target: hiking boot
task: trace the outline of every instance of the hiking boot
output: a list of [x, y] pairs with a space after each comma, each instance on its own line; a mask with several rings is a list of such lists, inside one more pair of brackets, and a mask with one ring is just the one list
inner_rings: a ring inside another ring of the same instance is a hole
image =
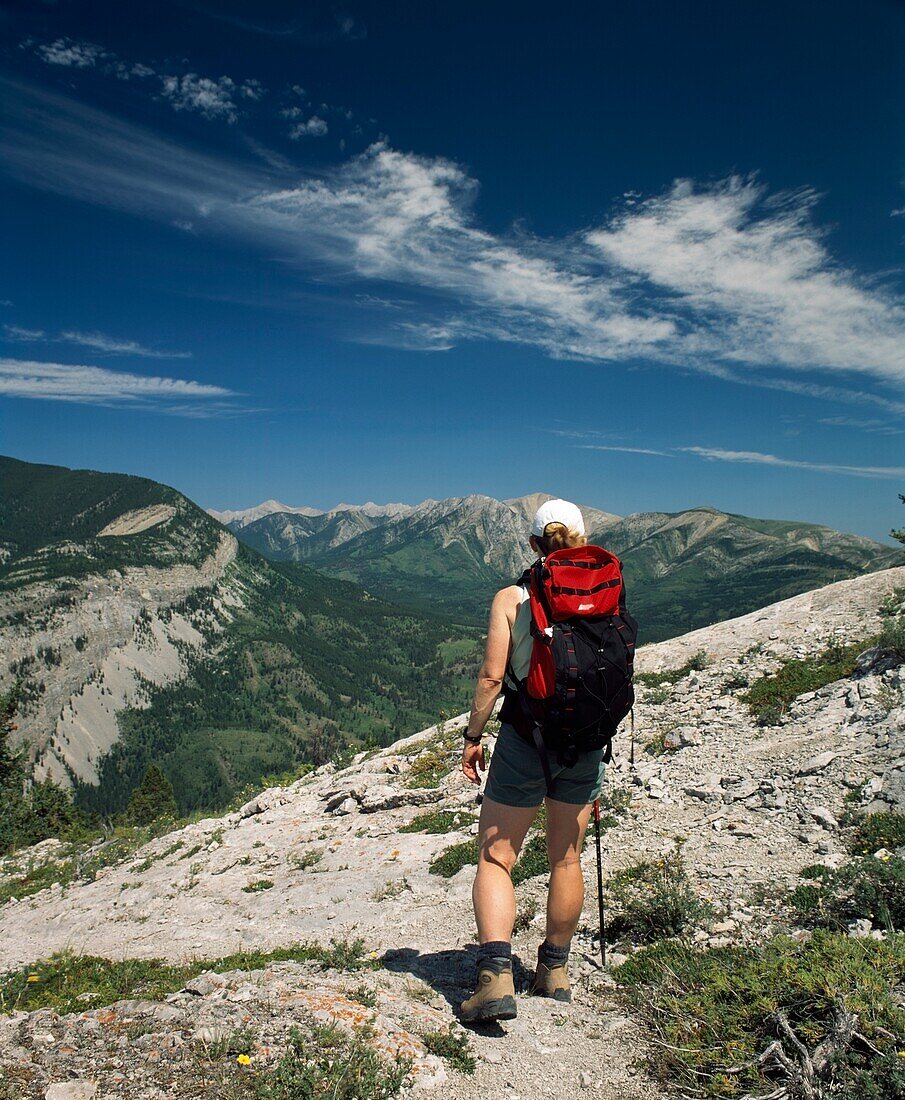
[[484, 959], [479, 965], [475, 994], [461, 1004], [461, 1021], [465, 1023], [515, 1019], [517, 1012], [512, 969], [510, 959]]
[[544, 961], [539, 948], [536, 971], [529, 991], [531, 995], [550, 997], [558, 1002], [571, 1003], [571, 992], [567, 966], [567, 962], [551, 964]]

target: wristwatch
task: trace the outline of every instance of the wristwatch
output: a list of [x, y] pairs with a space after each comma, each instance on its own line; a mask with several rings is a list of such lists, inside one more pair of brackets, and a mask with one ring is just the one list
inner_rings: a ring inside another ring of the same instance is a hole
[[467, 729], [463, 732], [463, 737], [465, 741], [471, 744], [481, 744], [482, 740], [482, 733], [475, 736], [469, 736]]

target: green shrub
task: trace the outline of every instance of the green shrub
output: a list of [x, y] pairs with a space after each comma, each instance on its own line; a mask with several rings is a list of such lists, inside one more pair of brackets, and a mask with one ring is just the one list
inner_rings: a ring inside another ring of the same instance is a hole
[[451, 1025], [448, 1029], [422, 1033], [420, 1037], [429, 1053], [442, 1058], [453, 1069], [464, 1074], [473, 1074], [476, 1069], [476, 1060], [472, 1052], [468, 1036]]
[[854, 859], [836, 871], [820, 864], [802, 869], [801, 876], [809, 881], [798, 886], [790, 896], [790, 902], [802, 921], [810, 925], [842, 931], [847, 928], [850, 922], [860, 919], [870, 920], [873, 926], [888, 931], [905, 931], [905, 859], [890, 854], [879, 859], [871, 855]]
[[446, 849], [432, 860], [428, 871], [449, 879], [465, 866], [478, 864], [478, 845], [476, 839], [471, 839], [454, 845]]
[[[649, 1065], [657, 1077], [689, 1096], [732, 1097], [775, 1088], [776, 1082], [755, 1060], [778, 1037], [778, 1014], [782, 1012], [801, 1042], [812, 1052], [833, 1027], [837, 1007], [843, 1004], [858, 1015], [858, 1029], [881, 1053], [880, 1059], [865, 1049], [846, 1052], [837, 1065], [832, 1096], [843, 1095], [853, 1100], [873, 1095], [868, 1091], [857, 1092], [858, 1081], [894, 1081], [889, 1060], [895, 1057], [895, 1037], [905, 1034], [905, 1014], [892, 993], [905, 978], [905, 938], [896, 935], [883, 942], [858, 940], [821, 930], [803, 945], [779, 936], [756, 948], [735, 947], [700, 949], [671, 940], [640, 950], [616, 971], [617, 980], [624, 986], [658, 1040]], [[890, 1100], [899, 1093], [874, 1091], [873, 1096]], [[794, 1063], [797, 1052], [784, 1040], [785, 1052]]]
[[524, 843], [511, 875], [512, 882], [515, 887], [528, 879], [541, 875], [549, 874], [549, 864], [547, 854], [546, 833], [536, 833]]
[[646, 860], [616, 873], [607, 881], [606, 888], [611, 915], [608, 924], [609, 939], [616, 940], [627, 937], [649, 942], [663, 937], [677, 936], [693, 927], [707, 922], [712, 916], [712, 906], [697, 895], [687, 876], [682, 855], [682, 843], [678, 841], [673, 849], [658, 860]]
[[636, 683], [655, 688], [663, 685], [676, 683], [693, 671], [701, 671], [707, 666], [708, 660], [706, 652], [698, 651], [683, 665], [676, 669], [659, 672], [642, 673], [635, 673], [634, 679]]
[[857, 657], [871, 643], [867, 642], [844, 647], [835, 643], [813, 658], [787, 660], [777, 671], [765, 675], [755, 682], [741, 698], [748, 706], [752, 714], [758, 718], [765, 713], [775, 712], [777, 707], [782, 713], [796, 697], [808, 692], [815, 691], [828, 684], [852, 675], [858, 668]]
[[853, 854], [865, 854], [872, 853], [882, 848], [893, 850], [905, 846], [905, 813], [893, 811], [864, 815], [859, 822], [850, 842], [850, 848]]
[[242, 887], [243, 892], [253, 893], [266, 891], [274, 887], [273, 881], [265, 879], [262, 879], [248, 884]]
[[413, 762], [410, 767], [405, 782], [405, 786], [411, 788], [431, 788], [439, 786], [442, 781], [450, 772], [453, 766], [453, 760], [449, 747], [442, 745], [428, 749], [420, 754]]
[[894, 618], [890, 618], [885, 621], [875, 641], [876, 645], [884, 655], [895, 657], [901, 661], [905, 661], [905, 616], [901, 615]]
[[376, 991], [364, 985], [360, 985], [347, 993], [348, 997], [364, 1007], [371, 1008], [376, 1008], [378, 1003], [378, 997]]
[[416, 816], [413, 820], [399, 827], [399, 833], [411, 833], [444, 834], [465, 829], [477, 820], [476, 815], [463, 811], [454, 811], [438, 810]]
[[332, 1100], [388, 1100], [412, 1083], [411, 1060], [401, 1059], [391, 1066], [378, 1055], [372, 1044], [373, 1033], [367, 1028], [357, 1028], [351, 1035], [335, 1024], [314, 1027], [310, 1039], [297, 1028], [291, 1030], [289, 1047], [276, 1066], [260, 1075], [256, 1082], [256, 1091], [261, 1100], [323, 1100], [326, 1096]]

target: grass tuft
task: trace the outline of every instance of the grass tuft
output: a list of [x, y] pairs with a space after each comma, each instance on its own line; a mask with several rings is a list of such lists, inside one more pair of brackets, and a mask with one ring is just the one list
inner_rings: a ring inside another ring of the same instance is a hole
[[468, 1036], [451, 1026], [447, 1029], [422, 1033], [420, 1037], [429, 1053], [442, 1058], [451, 1068], [461, 1073], [469, 1075], [474, 1073], [477, 1065]]
[[408, 833], [444, 834], [464, 830], [477, 820], [476, 815], [463, 811], [456, 811], [438, 810], [419, 815], [399, 828], [399, 832]]
[[708, 660], [705, 651], [699, 651], [690, 657], [688, 661], [677, 669], [645, 673], [635, 673], [634, 682], [648, 687], [657, 688], [667, 684], [675, 684], [693, 671], [701, 671], [707, 666]]
[[66, 952], [0, 976], [0, 1012], [29, 1011], [47, 1007], [61, 1014], [83, 1010], [89, 994], [91, 1006], [101, 1006], [120, 999], [135, 998], [158, 1000], [180, 989], [192, 978], [205, 971], [256, 970], [280, 961], [319, 962], [324, 968], [351, 972], [378, 968], [380, 964], [365, 955], [364, 940], [357, 939], [351, 942], [331, 940], [329, 946], [313, 942], [300, 943], [266, 952], [239, 952], [213, 960], [198, 960], [182, 965], [172, 965], [160, 959], [135, 959], [118, 961]]
[[412, 1083], [411, 1060], [401, 1058], [391, 1066], [379, 1056], [372, 1045], [373, 1031], [366, 1027], [358, 1027], [351, 1035], [336, 1024], [315, 1026], [309, 1039], [298, 1027], [291, 1030], [289, 1047], [276, 1066], [260, 1075], [256, 1082], [256, 1093], [263, 1100], [319, 1100], [328, 1096], [332, 1100], [389, 1100]]

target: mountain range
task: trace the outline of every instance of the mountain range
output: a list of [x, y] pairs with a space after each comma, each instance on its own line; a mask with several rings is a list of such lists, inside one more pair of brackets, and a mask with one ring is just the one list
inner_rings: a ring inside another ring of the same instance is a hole
[[[308, 508], [277, 512], [277, 501], [236, 513], [218, 513], [242, 541], [274, 561], [302, 561], [322, 572], [357, 583], [376, 594], [421, 611], [438, 609], [471, 624], [483, 624], [491, 597], [499, 587], [517, 578], [533, 557], [526, 541], [532, 516], [549, 494], [538, 493], [502, 501], [479, 495], [425, 501], [418, 505], [344, 505], [320, 513]], [[844, 578], [897, 564], [901, 552], [872, 540], [811, 523], [755, 519], [702, 506], [677, 513], [640, 513], [624, 517], [584, 506], [585, 523], [591, 541], [604, 545], [622, 558], [630, 607], [640, 623], [643, 641], [659, 641]]]
[[[48, 776], [73, 787], [79, 804], [105, 814], [122, 809], [150, 763], [157, 763], [173, 783], [181, 811], [221, 808], [250, 782], [407, 735], [445, 711], [460, 711], [468, 702], [479, 657], [481, 632], [491, 594], [528, 564], [527, 529], [543, 493], [505, 501], [479, 495], [410, 505], [342, 505], [323, 513], [308, 507], [284, 512], [275, 500], [228, 519], [232, 531], [176, 490], [146, 478], [0, 459], [0, 693], [19, 679], [23, 695], [17, 736], [27, 745], [36, 777]], [[897, 550], [813, 525], [748, 519], [707, 509], [621, 517], [586, 507], [588, 531], [624, 558], [631, 608], [642, 623], [642, 641], [671, 636], [837, 579], [881, 568], [897, 560]]]
[[383, 744], [418, 728], [442, 709], [466, 705], [479, 651], [477, 630], [396, 607], [359, 589], [294, 563], [269, 563], [178, 491], [143, 478], [0, 459], [0, 692], [20, 677], [23, 694], [18, 735], [29, 747], [36, 774], [73, 785], [83, 806], [105, 812], [121, 809], [151, 761], [160, 765], [173, 783], [182, 810], [221, 807], [247, 784], [306, 762], [318, 763], [365, 744]]

